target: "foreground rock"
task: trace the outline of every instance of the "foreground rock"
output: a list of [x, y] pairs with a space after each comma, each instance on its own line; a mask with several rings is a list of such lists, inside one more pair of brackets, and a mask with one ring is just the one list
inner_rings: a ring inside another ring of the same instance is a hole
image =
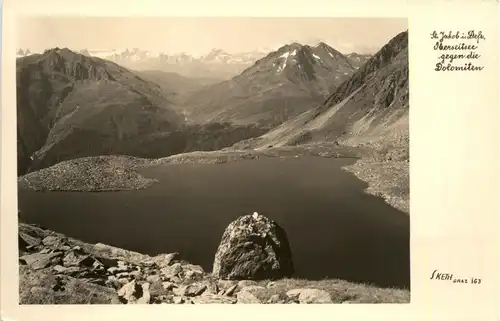
[[140, 286], [135, 279], [124, 285], [118, 292], [118, 295], [122, 303], [133, 304], [146, 304], [150, 303], [151, 296], [149, 291], [150, 283], [142, 283]]
[[[155, 257], [102, 244], [89, 244], [34, 226], [21, 223], [19, 227], [19, 246], [20, 304], [211, 304], [241, 304], [338, 303], [409, 303], [409, 292], [404, 290], [382, 289], [337, 280], [317, 281], [286, 279], [257, 281], [248, 279], [239, 281], [216, 279], [201, 267], [182, 260], [178, 253], [160, 254]], [[266, 218], [256, 218], [262, 224], [273, 226]], [[272, 258], [278, 258], [283, 252], [274, 252]], [[262, 234], [259, 243], [265, 249]], [[291, 261], [282, 259], [279, 263]]]
[[294, 271], [291, 252], [286, 233], [277, 223], [255, 212], [253, 215], [242, 216], [228, 226], [224, 233], [220, 244], [216, 253], [213, 268], [213, 276], [217, 278], [233, 280], [242, 280], [247, 279], [252, 280], [273, 279], [287, 277], [291, 276]]

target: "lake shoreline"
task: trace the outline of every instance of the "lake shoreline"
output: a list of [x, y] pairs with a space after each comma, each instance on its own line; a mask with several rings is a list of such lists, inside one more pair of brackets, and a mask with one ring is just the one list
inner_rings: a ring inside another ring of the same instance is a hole
[[365, 193], [384, 199], [386, 203], [398, 210], [409, 215], [410, 209], [409, 192], [400, 187], [401, 182], [408, 180], [409, 174], [409, 163], [405, 161], [395, 162], [388, 161], [382, 162], [372, 161], [364, 159], [360, 159], [354, 164], [343, 167], [344, 170], [350, 173], [360, 180], [367, 183], [369, 186], [365, 189]]
[[[210, 270], [213, 256], [224, 228], [236, 217], [257, 211], [282, 224], [289, 236], [296, 258], [298, 276], [309, 278], [344, 277], [349, 280], [373, 282], [379, 286], [407, 284], [405, 273], [407, 264], [408, 218], [378, 197], [365, 193], [368, 184], [342, 169], [355, 163], [355, 158], [335, 158], [307, 156], [290, 153], [276, 157], [271, 153], [250, 159], [237, 158], [221, 163], [209, 153], [209, 161], [193, 162], [192, 157], [188, 162], [158, 162], [150, 166], [138, 166], [135, 170], [143, 177], [157, 179], [156, 183], [145, 189], [114, 192], [39, 192], [31, 190], [19, 190], [21, 218], [90, 243], [101, 242], [151, 255], [172, 251], [186, 253], [187, 257]], [[381, 242], [391, 241], [394, 257], [383, 254]], [[135, 241], [129, 237], [136, 230], [148, 232]], [[395, 266], [401, 266], [397, 275], [383, 272]], [[359, 267], [366, 264], [381, 266], [373, 271]], [[313, 264], [324, 257], [329, 259], [321, 265]], [[182, 231], [192, 232], [192, 238], [187, 239]], [[310, 247], [316, 247], [315, 254], [310, 254]], [[314, 235], [304, 236], [309, 231], [315, 231]], [[72, 218], [82, 223], [73, 224]], [[114, 231], [114, 225], [121, 227]], [[339, 229], [333, 235], [329, 232]], [[198, 223], [193, 227], [191, 221]]]
[[[78, 158], [80, 159], [65, 161], [44, 169], [24, 175], [18, 178], [18, 187], [39, 191], [64, 192], [113, 192], [137, 190], [149, 188], [158, 181], [154, 178], [144, 177], [140, 169], [169, 164], [222, 164], [230, 162], [241, 161], [263, 157], [273, 157], [288, 158], [310, 156], [316, 156], [326, 158], [346, 158], [354, 160], [353, 164], [344, 167], [343, 169], [368, 185], [365, 192], [371, 195], [382, 198], [391, 206], [409, 215], [409, 161], [378, 160], [368, 151], [355, 148], [347, 149], [332, 145], [320, 144], [280, 148], [273, 148], [265, 150], [226, 150], [206, 152], [193, 152], [175, 155], [158, 159], [147, 159], [118, 155]], [[90, 167], [90, 174], [99, 177], [93, 182], [87, 182]], [[67, 175], [78, 175], [68, 180]], [[123, 178], [124, 173], [127, 177]]]
[[63, 192], [67, 191], [78, 192], [110, 192], [138, 190], [151, 187], [157, 180], [153, 178], [147, 178], [140, 174], [141, 169], [170, 164], [221, 164], [225, 163], [259, 159], [260, 157], [283, 158], [294, 158], [308, 156], [316, 156], [326, 158], [341, 158], [358, 159], [350, 153], [326, 152], [318, 152], [295, 149], [271, 149], [262, 151], [228, 151], [190, 152], [157, 159], [149, 159], [120, 155], [112, 155], [80, 158], [61, 162], [52, 166], [18, 177], [18, 184], [20, 188], [38, 191]]
[[[79, 191], [99, 193], [111, 191], [95, 189], [95, 187], [110, 187], [108, 179], [112, 178], [118, 167], [120, 173], [134, 173], [126, 176], [131, 180], [125, 184], [128, 188], [119, 191], [128, 191], [151, 188], [156, 182], [143, 173], [143, 169], [171, 164], [175, 165], [186, 164], [221, 164], [225, 163], [259, 159], [260, 157], [283, 158], [290, 158], [303, 157], [308, 155], [326, 158], [347, 158], [352, 159], [352, 164], [340, 168], [368, 186], [363, 192], [376, 196], [384, 198], [388, 204], [399, 209], [388, 201], [385, 194], [373, 191], [374, 176], [365, 175], [373, 165], [381, 166], [368, 158], [366, 154], [353, 150], [341, 154], [337, 151], [326, 151], [316, 148], [319, 146], [307, 146], [303, 148], [287, 148], [280, 150], [236, 151], [200, 152], [176, 155], [161, 159], [152, 160], [121, 156], [106, 156], [85, 158], [83, 163], [80, 158], [77, 164], [86, 164], [87, 168], [94, 166], [96, 159], [106, 170], [99, 171], [109, 175], [96, 182], [104, 182], [108, 185], [83, 185], [87, 188]], [[334, 303], [409, 303], [410, 293], [408, 289], [394, 289], [372, 285], [334, 279], [328, 279], [321, 281], [293, 278], [289, 279], [278, 280], [278, 286], [281, 290], [280, 295], [299, 286], [306, 288], [321, 289], [331, 292]], [[33, 286], [34, 280], [56, 275], [54, 271], [49, 270], [37, 271], [31, 271], [25, 266], [20, 266], [20, 275], [22, 287], [21, 292]], [[62, 183], [64, 179], [63, 173], [68, 173], [68, 167], [46, 168], [57, 186], [64, 187]], [[269, 303], [270, 296], [275, 293], [275, 289], [268, 289], [267, 284], [271, 281], [261, 282], [265, 289], [261, 294], [265, 299], [263, 303]], [[96, 244], [77, 241], [82, 248], [90, 248]], [[22, 299], [24, 304], [37, 303], [26, 293], [27, 298]], [[27, 229], [37, 227], [31, 224], [20, 223], [20, 228]], [[70, 281], [76, 284], [84, 284], [85, 280], [78, 278], [74, 278]], [[77, 166], [73, 166], [73, 171], [78, 174], [87, 173]], [[49, 288], [44, 288], [43, 292], [51, 296], [54, 292]], [[334, 297], [339, 291], [350, 294], [343, 297]], [[113, 297], [115, 292], [110, 292], [108, 288], [102, 288], [103, 293], [107, 293]], [[383, 183], [376, 186], [386, 186], [390, 180], [386, 179]], [[45, 228], [46, 233], [62, 235]], [[136, 184], [142, 184], [149, 181], [149, 186], [142, 185], [139, 189]], [[78, 186], [73, 179], [71, 187]], [[137, 253], [122, 249], [118, 249], [123, 252]], [[206, 273], [206, 280], [210, 279], [210, 273]], [[94, 187], [94, 190], [88, 190], [89, 186]], [[61, 193], [67, 191], [59, 189]], [[109, 167], [111, 163], [115, 167]], [[70, 296], [76, 296], [73, 292]], [[64, 172], [61, 168], [65, 168]]]

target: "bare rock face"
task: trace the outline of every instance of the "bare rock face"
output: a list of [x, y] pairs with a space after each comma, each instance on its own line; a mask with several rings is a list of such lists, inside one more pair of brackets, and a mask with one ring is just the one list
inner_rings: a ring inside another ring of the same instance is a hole
[[252, 280], [273, 279], [285, 277], [290, 277], [294, 271], [291, 252], [286, 233], [277, 223], [258, 213], [251, 215], [242, 216], [230, 224], [225, 231], [215, 256], [213, 267], [213, 276], [220, 279], [235, 280]]

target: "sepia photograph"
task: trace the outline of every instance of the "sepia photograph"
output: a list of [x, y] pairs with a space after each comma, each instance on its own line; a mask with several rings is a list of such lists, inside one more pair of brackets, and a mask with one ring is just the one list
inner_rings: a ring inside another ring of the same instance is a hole
[[19, 282], [20, 305], [101, 304], [410, 304], [410, 147], [408, 21], [407, 17], [120, 17], [32, 16], [19, 18], [16, 37], [17, 179]]

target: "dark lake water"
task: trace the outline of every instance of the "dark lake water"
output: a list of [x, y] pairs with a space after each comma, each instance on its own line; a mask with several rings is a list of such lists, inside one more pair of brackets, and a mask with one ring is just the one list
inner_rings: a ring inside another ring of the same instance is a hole
[[242, 215], [258, 212], [274, 220], [286, 230], [289, 239], [297, 276], [310, 279], [339, 278], [359, 282], [369, 282], [381, 286], [410, 287], [410, 253], [409, 216], [389, 206], [381, 199], [362, 192], [368, 185], [350, 174], [341, 170], [342, 166], [353, 163], [352, 159], [328, 159], [312, 156], [293, 159], [268, 158], [213, 165], [164, 165], [142, 171], [144, 175], [157, 178], [161, 181], [148, 189], [136, 191], [88, 193], [68, 192], [36, 192], [25, 190], [19, 190], [19, 206], [25, 220], [90, 243], [100, 242], [153, 255], [160, 253], [179, 252], [185, 259], [210, 271], [216, 250], [225, 229], [230, 222]]

